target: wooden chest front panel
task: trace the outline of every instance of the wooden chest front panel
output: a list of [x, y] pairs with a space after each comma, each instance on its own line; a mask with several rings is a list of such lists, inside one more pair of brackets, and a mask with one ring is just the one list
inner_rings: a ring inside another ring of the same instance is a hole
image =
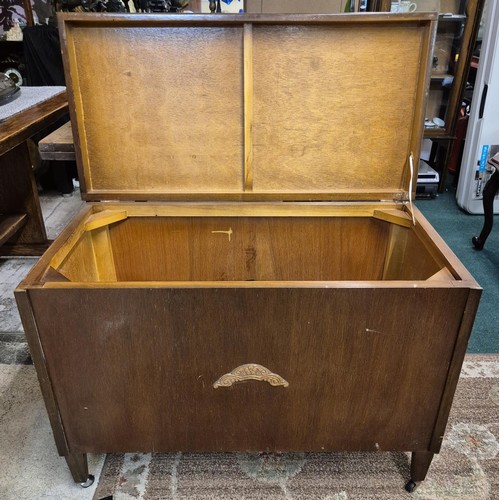
[[[359, 287], [320, 288], [141, 288], [29, 289], [29, 293], [46, 361], [68, 442], [71, 452], [283, 450], [428, 450], [468, 292], [464, 289], [396, 287]], [[249, 381], [214, 390], [213, 384], [219, 377], [245, 363], [259, 363], [287, 380], [289, 387], [273, 387], [265, 382]]]

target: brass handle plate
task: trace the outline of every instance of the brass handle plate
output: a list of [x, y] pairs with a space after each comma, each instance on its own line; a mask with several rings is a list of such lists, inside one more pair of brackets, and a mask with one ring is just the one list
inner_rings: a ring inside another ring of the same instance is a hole
[[229, 373], [222, 375], [213, 385], [214, 388], [223, 387], [230, 387], [235, 383], [249, 380], [264, 381], [273, 386], [279, 386], [288, 387], [289, 383], [279, 375], [272, 372], [268, 369], [261, 365], [252, 363], [242, 365], [236, 368]]

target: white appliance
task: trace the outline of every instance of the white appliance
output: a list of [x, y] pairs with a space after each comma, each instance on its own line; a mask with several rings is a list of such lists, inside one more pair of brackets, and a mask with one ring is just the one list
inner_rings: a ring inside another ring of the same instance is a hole
[[[498, 0], [487, 0], [482, 44], [467, 132], [456, 197], [459, 206], [470, 213], [475, 214], [483, 214], [482, 195], [483, 189], [490, 175], [487, 168], [487, 160], [499, 151], [499, 71], [498, 30], [499, 4]], [[498, 214], [498, 195], [494, 204], [494, 212]]]
[[437, 194], [439, 182], [439, 173], [431, 167], [428, 163], [421, 159], [419, 163], [418, 175], [416, 193], [416, 198], [434, 198]]

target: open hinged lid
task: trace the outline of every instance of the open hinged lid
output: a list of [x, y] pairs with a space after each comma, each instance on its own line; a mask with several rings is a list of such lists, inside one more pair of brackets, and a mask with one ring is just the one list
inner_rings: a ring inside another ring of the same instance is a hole
[[82, 191], [85, 200], [249, 199], [356, 200], [394, 199], [408, 191], [410, 182], [409, 155], [413, 153], [417, 165], [423, 128], [426, 93], [430, 76], [430, 57], [436, 22], [436, 14], [366, 14], [323, 16], [137, 15], [65, 14], [60, 17], [63, 50]]

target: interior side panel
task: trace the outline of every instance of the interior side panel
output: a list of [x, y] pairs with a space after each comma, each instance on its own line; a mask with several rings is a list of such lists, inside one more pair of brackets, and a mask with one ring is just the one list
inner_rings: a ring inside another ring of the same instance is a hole
[[118, 281], [148, 281], [152, 280], [197, 281], [213, 280], [217, 281], [278, 280], [380, 280], [382, 275], [388, 225], [381, 221], [365, 218], [238, 218], [131, 218], [110, 228], [110, 233]]

